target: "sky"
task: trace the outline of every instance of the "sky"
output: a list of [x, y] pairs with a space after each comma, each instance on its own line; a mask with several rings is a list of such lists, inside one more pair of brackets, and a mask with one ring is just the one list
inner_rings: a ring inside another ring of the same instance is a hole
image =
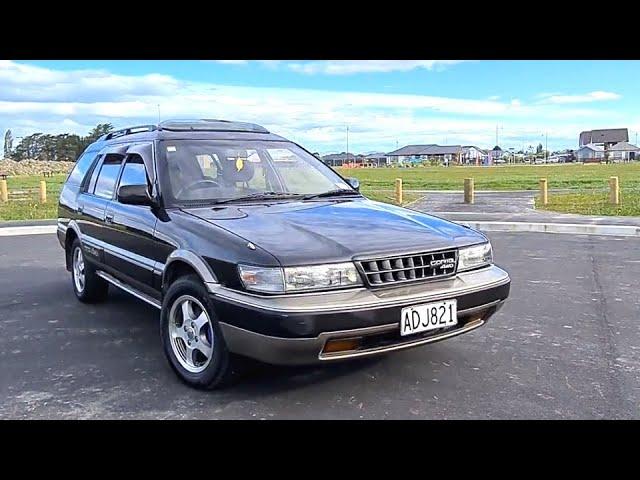
[[408, 144], [472, 145], [491, 149], [497, 143], [503, 148], [521, 149], [547, 141], [549, 150], [576, 148], [580, 131], [601, 128], [628, 128], [632, 144], [640, 130], [640, 61], [578, 61], [334, 60], [305, 60], [107, 61], [20, 61], [0, 60], [0, 143], [4, 143], [4, 132], [11, 128], [14, 138], [36, 133], [76, 133], [85, 136], [97, 123], [111, 123], [117, 128], [169, 119], [216, 118], [257, 123], [320, 154], [346, 151], [348, 130], [349, 151], [356, 153], [388, 152]]

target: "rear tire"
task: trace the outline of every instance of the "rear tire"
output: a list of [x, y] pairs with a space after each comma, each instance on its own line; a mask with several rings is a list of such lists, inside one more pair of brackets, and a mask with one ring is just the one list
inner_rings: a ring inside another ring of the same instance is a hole
[[242, 369], [243, 364], [242, 359], [232, 354], [228, 350], [206, 287], [197, 275], [188, 275], [179, 278], [170, 285], [165, 294], [162, 305], [160, 330], [163, 348], [169, 364], [180, 379], [191, 387], [208, 390], [227, 386], [237, 379]]
[[80, 241], [76, 238], [72, 244], [70, 253], [71, 257], [71, 273], [73, 290], [78, 300], [84, 303], [96, 303], [105, 300], [108, 295], [108, 290], [109, 284], [97, 275], [95, 267], [86, 261], [81, 246]]

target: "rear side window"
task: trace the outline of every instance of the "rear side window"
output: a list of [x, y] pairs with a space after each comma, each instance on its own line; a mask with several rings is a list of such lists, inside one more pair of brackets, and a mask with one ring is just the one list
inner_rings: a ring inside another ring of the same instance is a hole
[[93, 162], [98, 155], [98, 151], [95, 150], [91, 151], [85, 151], [78, 159], [67, 180], [67, 184], [79, 186], [82, 182], [84, 178], [91, 166]]
[[95, 186], [94, 194], [101, 197], [111, 199], [113, 195], [114, 190], [124, 155], [110, 154], [105, 157], [96, 181]]

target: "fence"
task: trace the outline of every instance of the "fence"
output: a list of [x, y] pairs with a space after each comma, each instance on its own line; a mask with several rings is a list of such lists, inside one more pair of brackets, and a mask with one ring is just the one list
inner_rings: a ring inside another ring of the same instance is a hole
[[[552, 191], [550, 196], [548, 178], [540, 178], [538, 185], [539, 194], [536, 199], [539, 206], [544, 207], [552, 206], [561, 199], [567, 208], [577, 209], [605, 205], [612, 208], [624, 206], [624, 197], [632, 199], [627, 204], [637, 201], [636, 197], [640, 195], [640, 191], [636, 188], [622, 188], [618, 176], [611, 176], [608, 180], [602, 179], [602, 188], [580, 189], [563, 189], [559, 191]], [[362, 193], [374, 199], [400, 205], [406, 205], [424, 196], [424, 191], [404, 189], [402, 178], [396, 178], [394, 190], [388, 189], [378, 189], [364, 184], [361, 188]], [[462, 185], [463, 189], [461, 197], [465, 204], [475, 204], [475, 185], [474, 178], [465, 178]]]
[[7, 202], [30, 202], [47, 203], [47, 181], [41, 180], [38, 187], [19, 187], [11, 190], [6, 179], [0, 179], [0, 202], [6, 203]]

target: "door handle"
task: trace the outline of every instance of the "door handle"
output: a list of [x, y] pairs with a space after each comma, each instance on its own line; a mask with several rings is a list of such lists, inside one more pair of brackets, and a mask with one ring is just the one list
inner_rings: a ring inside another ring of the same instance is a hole
[[112, 214], [107, 214], [105, 218], [105, 222], [108, 223], [113, 223], [114, 215]]

